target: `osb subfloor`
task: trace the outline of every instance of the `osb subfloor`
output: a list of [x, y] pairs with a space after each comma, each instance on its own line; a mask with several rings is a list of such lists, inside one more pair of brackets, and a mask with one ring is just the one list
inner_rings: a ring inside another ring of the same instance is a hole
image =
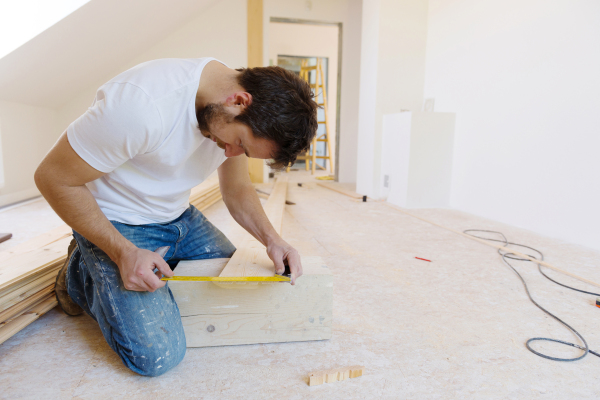
[[[283, 236], [305, 255], [321, 255], [334, 273], [333, 339], [325, 341], [189, 349], [184, 360], [177, 368], [158, 378], [139, 377], [126, 369], [104, 340], [93, 320], [86, 316], [72, 318], [55, 309], [0, 346], [0, 398], [96, 398], [313, 399], [477, 399], [600, 398], [600, 386], [597, 376], [600, 360], [592, 354], [579, 362], [563, 363], [543, 359], [530, 353], [523, 344], [531, 337], [541, 336], [573, 341], [577, 338], [529, 303], [519, 279], [499, 260], [496, 250], [405, 215], [379, 202], [363, 203], [315, 185], [317, 181], [302, 172], [291, 173], [288, 198], [297, 204], [286, 207]], [[433, 209], [412, 212], [458, 230], [473, 228], [500, 230], [511, 240], [541, 249], [548, 262], [600, 283], [600, 253], [453, 210]], [[600, 350], [600, 309], [594, 307], [595, 297], [562, 288], [544, 279], [532, 264], [516, 263], [537, 300], [579, 330], [593, 349]], [[307, 386], [307, 375], [310, 371], [361, 364], [366, 368], [364, 377], [313, 387]], [[7, 231], [6, 221], [17, 221], [13, 234], [39, 223], [33, 213], [14, 217], [34, 207], [40, 214], [48, 211], [43, 201], [0, 213], [0, 231]], [[222, 201], [204, 213], [228, 235], [236, 230]], [[559, 357], [580, 354], [576, 349], [550, 344], [536, 346]], [[595, 289], [549, 271], [554, 278], [591, 290]], [[301, 188], [295, 184], [298, 180], [305, 182]], [[414, 257], [426, 258], [432, 262], [420, 261]]]

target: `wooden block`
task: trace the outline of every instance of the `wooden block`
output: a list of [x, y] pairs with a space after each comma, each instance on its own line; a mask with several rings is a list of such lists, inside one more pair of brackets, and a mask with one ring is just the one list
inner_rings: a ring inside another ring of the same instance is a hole
[[364, 367], [362, 366], [354, 366], [349, 368], [349, 378], [354, 378], [362, 376], [363, 374]]
[[[198, 347], [331, 339], [333, 276], [320, 257], [303, 257], [302, 261], [304, 273], [293, 287], [288, 283], [257, 283], [254, 290], [227, 290], [239, 288], [247, 284], [231, 284], [229, 289], [209, 282], [194, 282], [172, 281], [168, 283], [180, 310], [188, 347]], [[181, 261], [175, 270], [175, 276], [218, 276], [229, 259], [214, 259], [212, 260]]]
[[363, 366], [350, 366], [352, 367], [339, 368], [323, 371], [317, 371], [309, 374], [309, 386], [313, 386], [318, 385], [325, 383], [331, 383], [361, 376], [363, 372], [364, 368]]

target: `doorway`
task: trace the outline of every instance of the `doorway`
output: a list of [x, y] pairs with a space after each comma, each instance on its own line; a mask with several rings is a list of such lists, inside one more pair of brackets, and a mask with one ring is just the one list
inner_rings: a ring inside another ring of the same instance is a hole
[[[269, 27], [269, 38], [268, 53], [269, 65], [278, 65], [299, 74], [302, 59], [306, 59], [310, 63], [315, 63], [317, 57], [322, 59], [324, 70], [326, 87], [330, 129], [330, 135], [329, 140], [334, 160], [334, 164], [331, 168], [336, 181], [338, 176], [339, 135], [341, 80], [341, 50], [342, 24], [305, 20], [271, 17]], [[317, 155], [325, 155], [326, 149], [325, 143], [319, 142], [317, 148]], [[304, 161], [300, 160], [292, 167], [304, 169]], [[320, 124], [317, 135], [324, 133], [325, 127]], [[319, 110], [319, 120], [323, 120], [323, 110]], [[324, 166], [326, 160], [319, 160], [319, 165]]]

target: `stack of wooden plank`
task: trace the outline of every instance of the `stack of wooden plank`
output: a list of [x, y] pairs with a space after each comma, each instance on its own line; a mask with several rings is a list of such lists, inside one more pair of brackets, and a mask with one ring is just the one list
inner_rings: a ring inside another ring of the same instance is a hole
[[71, 230], [67, 225], [63, 225], [0, 254], [0, 343], [2, 343], [45, 313], [57, 305], [54, 293], [54, 285], [57, 273], [64, 263], [66, 258], [68, 246], [72, 236]]
[[[70, 227], [65, 224], [59, 227], [0, 253], [0, 344], [8, 339], [57, 305], [54, 292], [54, 287], [57, 274], [66, 260], [68, 246], [72, 238], [72, 232]], [[221, 199], [218, 178], [214, 175], [198, 186], [193, 189], [190, 198], [190, 203], [202, 212]]]

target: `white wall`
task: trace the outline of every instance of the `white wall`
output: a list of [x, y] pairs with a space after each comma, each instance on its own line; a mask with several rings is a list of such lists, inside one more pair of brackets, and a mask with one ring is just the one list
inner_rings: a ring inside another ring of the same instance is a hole
[[[206, 0], [196, 5], [206, 7], [200, 11], [196, 10], [196, 17], [187, 15], [185, 21], [166, 33], [158, 40], [139, 48], [137, 53], [121, 51], [112, 61], [112, 65], [103, 59], [104, 70], [100, 73], [91, 68], [84, 84], [75, 87], [72, 82], [65, 83], [71, 96], [64, 100], [64, 92], [53, 98], [42, 81], [35, 84], [45, 99], [42, 106], [37, 106], [35, 96], [23, 97], [22, 101], [0, 101], [0, 131], [2, 144], [0, 162], [4, 167], [4, 186], [0, 188], [0, 206], [23, 200], [38, 195], [33, 178], [33, 174], [38, 164], [60, 135], [72, 121], [85, 112], [92, 102], [98, 87], [119, 73], [140, 63], [151, 59], [173, 57], [195, 57], [212, 56], [223, 61], [233, 68], [247, 66], [247, 25], [245, 0], [225, 0], [216, 2]], [[33, 90], [26, 76], [16, 75], [12, 81], [6, 82], [9, 74], [18, 72], [20, 63], [39, 57], [39, 53], [53, 51], [49, 46], [55, 46], [55, 51], [61, 54], [63, 42], [54, 38], [62, 28], [63, 20], [55, 26], [1, 61], [0, 69], [5, 75], [0, 86], [9, 88], [0, 93], [0, 97], [19, 93], [18, 84], [26, 88], [28, 93]], [[47, 83], [53, 87], [63, 81], [68, 82], [69, 60], [64, 60], [63, 69], [67, 71]], [[104, 5], [96, 0], [75, 13], [82, 13], [84, 19], [94, 15], [87, 7], [100, 7]], [[86, 33], [81, 21], [64, 20], [65, 24], [82, 30], [82, 35]], [[138, 31], [145, 28], [129, 23], [129, 30]], [[182, 0], [187, 7], [194, 8], [188, 0]], [[39, 79], [39, 73], [47, 72], [42, 69], [37, 73], [31, 72]], [[160, 20], [155, 11], [151, 16], [155, 20]], [[160, 7], [158, 0], [154, 0], [153, 7]], [[111, 52], [98, 51], [106, 56]], [[105, 48], [108, 43], [98, 43]], [[47, 36], [53, 37], [49, 44]], [[56, 64], [57, 60], [52, 58], [52, 63]], [[75, 30], [71, 35], [78, 35]], [[27, 106], [26, 101], [33, 103]]]
[[[327, 95], [328, 119], [330, 132], [329, 141], [332, 155], [335, 155], [336, 121], [338, 54], [338, 26], [300, 24], [294, 23], [280, 23], [270, 22], [269, 27], [270, 34], [269, 53], [269, 60], [277, 65], [277, 55], [285, 55], [317, 57], [324, 57], [328, 58], [327, 87]], [[319, 135], [324, 132], [323, 128], [319, 128]], [[327, 161], [327, 167], [329, 170], [329, 162]], [[319, 111], [320, 116], [323, 111]]]
[[265, 28], [264, 32], [265, 40], [265, 65], [268, 65], [268, 58], [270, 42], [269, 21], [271, 17], [287, 18], [339, 23], [343, 23], [342, 54], [342, 59], [340, 115], [339, 165], [338, 180], [342, 182], [356, 182], [356, 160], [358, 129], [358, 112], [360, 57], [360, 45], [362, 0], [330, 0], [324, 1], [308, 0], [264, 0]]
[[562, 0], [550, 2], [542, 0], [430, 0], [425, 97], [434, 98], [436, 111], [457, 112], [451, 205], [456, 208], [600, 250], [600, 183], [600, 54], [598, 42], [600, 35], [600, 3], [596, 0]]
[[4, 167], [4, 186], [0, 188], [0, 206], [6, 205], [39, 195], [33, 177], [36, 167], [56, 140], [55, 128], [57, 116], [57, 111], [46, 108], [30, 106], [12, 102], [0, 101], [0, 132], [2, 136], [2, 160]]
[[[247, 33], [246, 0], [223, 0], [202, 11], [199, 15], [139, 54], [132, 55], [131, 59], [111, 71], [107, 71], [103, 78], [96, 81], [82, 90], [76, 97], [60, 107], [59, 112], [59, 134], [65, 131], [68, 125], [83, 113], [91, 105], [98, 87], [120, 73], [142, 62], [162, 58], [183, 58], [214, 57], [224, 62], [231, 68], [247, 67]], [[222, 28], [227, 25], [227, 29]]]
[[357, 192], [377, 198], [381, 196], [379, 181], [381, 169], [382, 127], [383, 115], [397, 113], [403, 110], [418, 111], [422, 108], [425, 71], [427, 29], [427, 0], [373, 0], [363, 2], [363, 26], [361, 47], [363, 51], [361, 56], [360, 87], [359, 127], [357, 161]]
[[427, 112], [403, 112], [384, 115], [382, 125], [383, 139], [380, 184], [382, 197], [391, 203], [401, 207], [416, 208], [431, 208], [448, 207], [450, 202], [452, 174], [453, 141], [455, 122], [455, 114], [451, 113]]

